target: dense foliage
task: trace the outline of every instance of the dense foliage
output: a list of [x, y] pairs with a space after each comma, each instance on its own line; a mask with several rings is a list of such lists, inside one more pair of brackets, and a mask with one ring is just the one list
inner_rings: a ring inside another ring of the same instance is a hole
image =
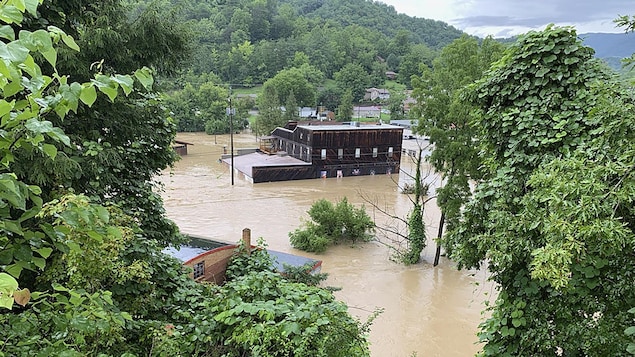
[[[481, 175], [478, 143], [474, 139], [477, 135], [478, 128], [473, 123], [474, 106], [462, 99], [462, 93], [464, 88], [481, 77], [494, 61], [500, 59], [504, 46], [490, 38], [486, 38], [480, 43], [475, 39], [464, 35], [444, 48], [434, 60], [432, 68], [423, 68], [423, 74], [413, 78], [413, 95], [417, 102], [412, 111], [412, 117], [418, 117], [418, 124], [414, 131], [429, 137], [434, 147], [428, 159], [434, 169], [442, 175], [444, 186], [437, 189], [437, 203], [441, 209], [450, 229], [456, 224], [461, 208], [471, 194], [470, 180], [478, 180]], [[446, 223], [441, 221], [441, 228]]]
[[168, 14], [177, 8], [181, 22], [188, 22], [196, 42], [196, 52], [191, 60], [195, 73], [217, 73], [226, 83], [249, 84], [263, 83], [281, 70], [293, 66], [292, 62], [296, 53], [301, 52], [308, 55], [312, 64], [329, 77], [349, 63], [361, 64], [370, 73], [378, 56], [385, 59], [392, 55], [398, 59], [390, 69], [397, 70], [401, 59], [409, 53], [412, 45], [424, 45], [428, 48], [439, 49], [460, 36], [460, 31], [442, 22], [410, 17], [396, 12], [393, 7], [377, 2], [361, 0], [348, 1], [338, 0], [316, 1], [311, 0], [265, 1], [244, 0], [232, 1], [201, 0], [195, 1], [164, 0], [160, 1], [137, 1], [138, 8], [157, 7]]
[[289, 233], [290, 241], [293, 247], [310, 252], [323, 252], [332, 244], [337, 244], [348, 241], [354, 243], [358, 241], [368, 241], [371, 237], [369, 233], [374, 230], [375, 224], [366, 212], [364, 207], [357, 208], [344, 198], [335, 205], [331, 202], [325, 199], [318, 200], [311, 207], [308, 213], [312, 220], [305, 223], [303, 227]]
[[[221, 110], [219, 92], [232, 86], [248, 88], [263, 85], [272, 86], [276, 88], [277, 102], [268, 102], [258, 123], [251, 128], [256, 134], [268, 134], [274, 129], [275, 115], [284, 115], [286, 120], [296, 119], [295, 111], [283, 110], [279, 114], [274, 107], [306, 106], [313, 107], [324, 106], [327, 110], [336, 111], [347, 91], [351, 89], [354, 103], [361, 101], [367, 88], [383, 86], [388, 70], [400, 73], [396, 79], [409, 87], [411, 75], [418, 75], [420, 64], [430, 65], [436, 50], [460, 36], [461, 32], [442, 22], [413, 18], [396, 12], [393, 8], [379, 2], [360, 0], [351, 1], [331, 0], [315, 2], [311, 0], [275, 1], [246, 0], [234, 1], [199, 0], [195, 1], [169, 0], [151, 1], [130, 1], [132, 14], [154, 12], [169, 14], [192, 39], [189, 71], [165, 78], [161, 83], [169, 88], [167, 103], [180, 131], [205, 131], [209, 133], [226, 133], [228, 120]], [[213, 76], [213, 83], [221, 89], [211, 95], [209, 105], [198, 103], [198, 98], [205, 98], [207, 94], [203, 86]], [[341, 117], [348, 117], [345, 107]]]
[[483, 356], [598, 355], [625, 356], [629, 338], [624, 332], [634, 321], [627, 311], [635, 305], [634, 277], [635, 219], [632, 196], [635, 192], [635, 167], [633, 97], [593, 56], [593, 50], [583, 46], [572, 28], [548, 27], [545, 31], [528, 33], [512, 45], [484, 77], [471, 86], [470, 101], [481, 110], [475, 123], [480, 129], [479, 134], [483, 179], [478, 182], [474, 196], [465, 208], [461, 223], [446, 236], [444, 243], [452, 257], [463, 267], [478, 267], [485, 261], [500, 291], [496, 303], [490, 307], [491, 317], [481, 325], [480, 339], [484, 342]]
[[[336, 301], [328, 291], [286, 281], [281, 276], [266, 272], [252, 274], [219, 288], [196, 283], [189, 277], [180, 262], [162, 253], [163, 246], [178, 242], [174, 225], [164, 217], [161, 201], [151, 194], [151, 178], [174, 159], [169, 146], [175, 130], [154, 101], [152, 69], [144, 67], [125, 76], [110, 71], [111, 62], [94, 68], [89, 80], [77, 83], [58, 69], [65, 58], [73, 58], [69, 51], [81, 49], [73, 38], [56, 26], [36, 30], [37, 25], [79, 15], [71, 11], [63, 14], [54, 0], [39, 7], [51, 18], [38, 18], [38, 1], [7, 0], [0, 4], [0, 39], [0, 109], [2, 135], [0, 139], [0, 304], [0, 356], [121, 356], [162, 355], [179, 356], [216, 355], [241, 356], [259, 349], [262, 355], [290, 355], [305, 348], [323, 349], [324, 355], [330, 355], [332, 346], [340, 346], [351, 355], [369, 355], [365, 334], [368, 326], [351, 318], [344, 304]], [[89, 9], [98, 18], [120, 10], [118, 1], [84, 1], [78, 9]], [[90, 33], [93, 25], [78, 20], [68, 22], [80, 26], [76, 34]], [[268, 287], [262, 297], [254, 296], [253, 283]], [[274, 315], [260, 308], [271, 306], [269, 300], [274, 300]], [[94, 43], [84, 42], [91, 53], [100, 47]], [[233, 309], [240, 298], [242, 311]], [[82, 62], [76, 59], [72, 64], [82, 69]], [[252, 339], [259, 332], [268, 339]], [[253, 331], [242, 330], [243, 324], [253, 327]], [[345, 336], [331, 331], [350, 331]], [[18, 29], [23, 22], [30, 30]], [[152, 48], [152, 37], [145, 43]], [[95, 177], [84, 176], [93, 171]]]

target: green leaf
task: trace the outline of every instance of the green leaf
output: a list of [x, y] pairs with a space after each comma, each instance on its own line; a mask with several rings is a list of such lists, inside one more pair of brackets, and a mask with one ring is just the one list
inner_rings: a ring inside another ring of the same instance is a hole
[[21, 23], [23, 19], [23, 15], [17, 7], [10, 5], [4, 5], [0, 7], [0, 20], [7, 23]]
[[36, 134], [47, 133], [53, 130], [53, 124], [49, 121], [44, 120], [40, 120], [37, 118], [30, 118], [25, 125], [26, 128]]
[[65, 287], [58, 283], [53, 283], [52, 286], [55, 291], [59, 291], [68, 292], [69, 290], [69, 289]]
[[95, 88], [94, 86], [89, 84], [83, 87], [80, 94], [80, 99], [82, 102], [90, 107], [95, 102], [97, 97], [97, 93]]
[[44, 269], [46, 265], [46, 261], [44, 258], [36, 257], [32, 257], [31, 260], [32, 263], [38, 268], [43, 270]]
[[57, 51], [53, 48], [49, 48], [49, 49], [41, 51], [40, 52], [47, 61], [54, 67], [56, 66], [57, 56]]
[[19, 188], [16, 184], [15, 178], [5, 174], [0, 176], [0, 188], [2, 188], [0, 191], [0, 198], [4, 199], [10, 202], [13, 206], [22, 210], [26, 209], [26, 199]]
[[50, 144], [43, 144], [42, 147], [43, 152], [52, 159], [55, 159], [56, 156], [58, 151], [56, 147], [54, 145]]
[[47, 133], [49, 137], [53, 138], [55, 140], [63, 143], [68, 146], [69, 144], [70, 146], [70, 138], [59, 128], [55, 127], [51, 131]]
[[44, 258], [48, 258], [51, 254], [53, 250], [52, 248], [48, 247], [45, 247], [34, 250]]
[[27, 12], [33, 15], [37, 15], [37, 8], [40, 4], [40, 0], [24, 0], [25, 8]]
[[22, 266], [16, 263], [17, 264], [12, 264], [5, 267], [5, 271], [9, 274], [15, 277], [19, 278], [20, 275], [23, 268]]
[[107, 87], [103, 86], [105, 87], [99, 87], [99, 90], [108, 96], [112, 103], [113, 102], [114, 102], [115, 97], [116, 98], [118, 91], [116, 88]]
[[20, 40], [15, 40], [5, 45], [3, 42], [0, 46], [0, 57], [15, 63], [21, 63], [25, 61], [29, 54], [29, 50], [24, 46]]
[[129, 95], [132, 91], [134, 85], [134, 81], [131, 76], [117, 74], [113, 78], [112, 76], [113, 81], [119, 84], [126, 95]]
[[79, 52], [80, 50], [79, 46], [76, 43], [73, 38], [74, 37], [68, 36], [70, 35], [63, 34], [62, 37], [63, 42], [70, 48], [74, 50]]
[[18, 283], [17, 280], [8, 274], [4, 273], [0, 273], [0, 292], [2, 292], [6, 293], [15, 291], [18, 287]]
[[20, 12], [24, 12], [26, 10], [24, 2], [24, 0], [14, 0], [13, 3]]
[[300, 325], [296, 322], [292, 322], [283, 325], [283, 332], [285, 336], [288, 336], [292, 334], [300, 334], [301, 332]]
[[15, 40], [15, 33], [12, 27], [8, 25], [2, 25], [4, 26], [0, 26], [0, 38], [3, 38], [8, 40], [11, 41]]
[[21, 226], [17, 223], [13, 221], [9, 220], [5, 220], [5, 221], [1, 223], [4, 225], [4, 229], [17, 234], [23, 234]]
[[16, 80], [11, 82], [4, 86], [3, 91], [4, 98], [5, 97], [10, 97], [21, 91], [23, 88], [21, 84], [21, 82]]
[[146, 67], [137, 70], [134, 74], [135, 78], [141, 83], [146, 90], [151, 90], [154, 81], [152, 75], [152, 73], [150, 69]]
[[0, 100], [0, 117], [2, 117], [8, 113], [13, 109], [15, 104], [15, 100], [8, 102], [4, 100]]
[[535, 76], [538, 77], [543, 77], [550, 69], [547, 67], [543, 67], [536, 72]]

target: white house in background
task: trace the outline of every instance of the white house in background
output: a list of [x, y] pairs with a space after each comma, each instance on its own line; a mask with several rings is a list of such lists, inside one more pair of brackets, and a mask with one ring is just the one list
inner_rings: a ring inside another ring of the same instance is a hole
[[366, 93], [364, 97], [365, 100], [371, 100], [369, 101], [380, 100], [386, 100], [390, 98], [390, 94], [388, 90], [386, 89], [373, 88], [375, 87], [367, 89], [366, 88]]
[[317, 117], [316, 108], [314, 107], [303, 107], [299, 108], [299, 116], [300, 118], [304, 118]]
[[380, 114], [382, 110], [380, 106], [354, 106], [353, 109], [353, 117], [356, 118], [380, 118]]

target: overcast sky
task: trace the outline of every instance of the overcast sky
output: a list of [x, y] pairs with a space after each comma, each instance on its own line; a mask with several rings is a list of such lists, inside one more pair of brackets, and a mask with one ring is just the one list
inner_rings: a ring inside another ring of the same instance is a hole
[[560, 26], [571, 25], [576, 27], [578, 34], [592, 32], [623, 32], [621, 28], [616, 28], [613, 20], [620, 15], [635, 15], [635, 0], [629, 0], [377, 0], [394, 7], [397, 12], [421, 18], [427, 18], [444, 21], [470, 34], [483, 37], [489, 35], [496, 37], [507, 37], [526, 32], [533, 29], [537, 30], [542, 29], [548, 24], [553, 23]]

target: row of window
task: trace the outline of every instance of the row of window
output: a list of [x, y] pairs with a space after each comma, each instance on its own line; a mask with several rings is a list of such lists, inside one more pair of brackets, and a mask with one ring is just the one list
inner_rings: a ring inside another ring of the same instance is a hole
[[[338, 160], [342, 160], [344, 156], [344, 149], [340, 148], [339, 150], [338, 148]], [[327, 149], [321, 149], [321, 160], [325, 160], [327, 156]], [[387, 153], [387, 157], [392, 158], [394, 150], [393, 147], [389, 147]], [[355, 158], [360, 158], [361, 156], [361, 148], [355, 148]], [[376, 147], [372, 149], [372, 157], [374, 158], [378, 157], [378, 147], [377, 149]]]

